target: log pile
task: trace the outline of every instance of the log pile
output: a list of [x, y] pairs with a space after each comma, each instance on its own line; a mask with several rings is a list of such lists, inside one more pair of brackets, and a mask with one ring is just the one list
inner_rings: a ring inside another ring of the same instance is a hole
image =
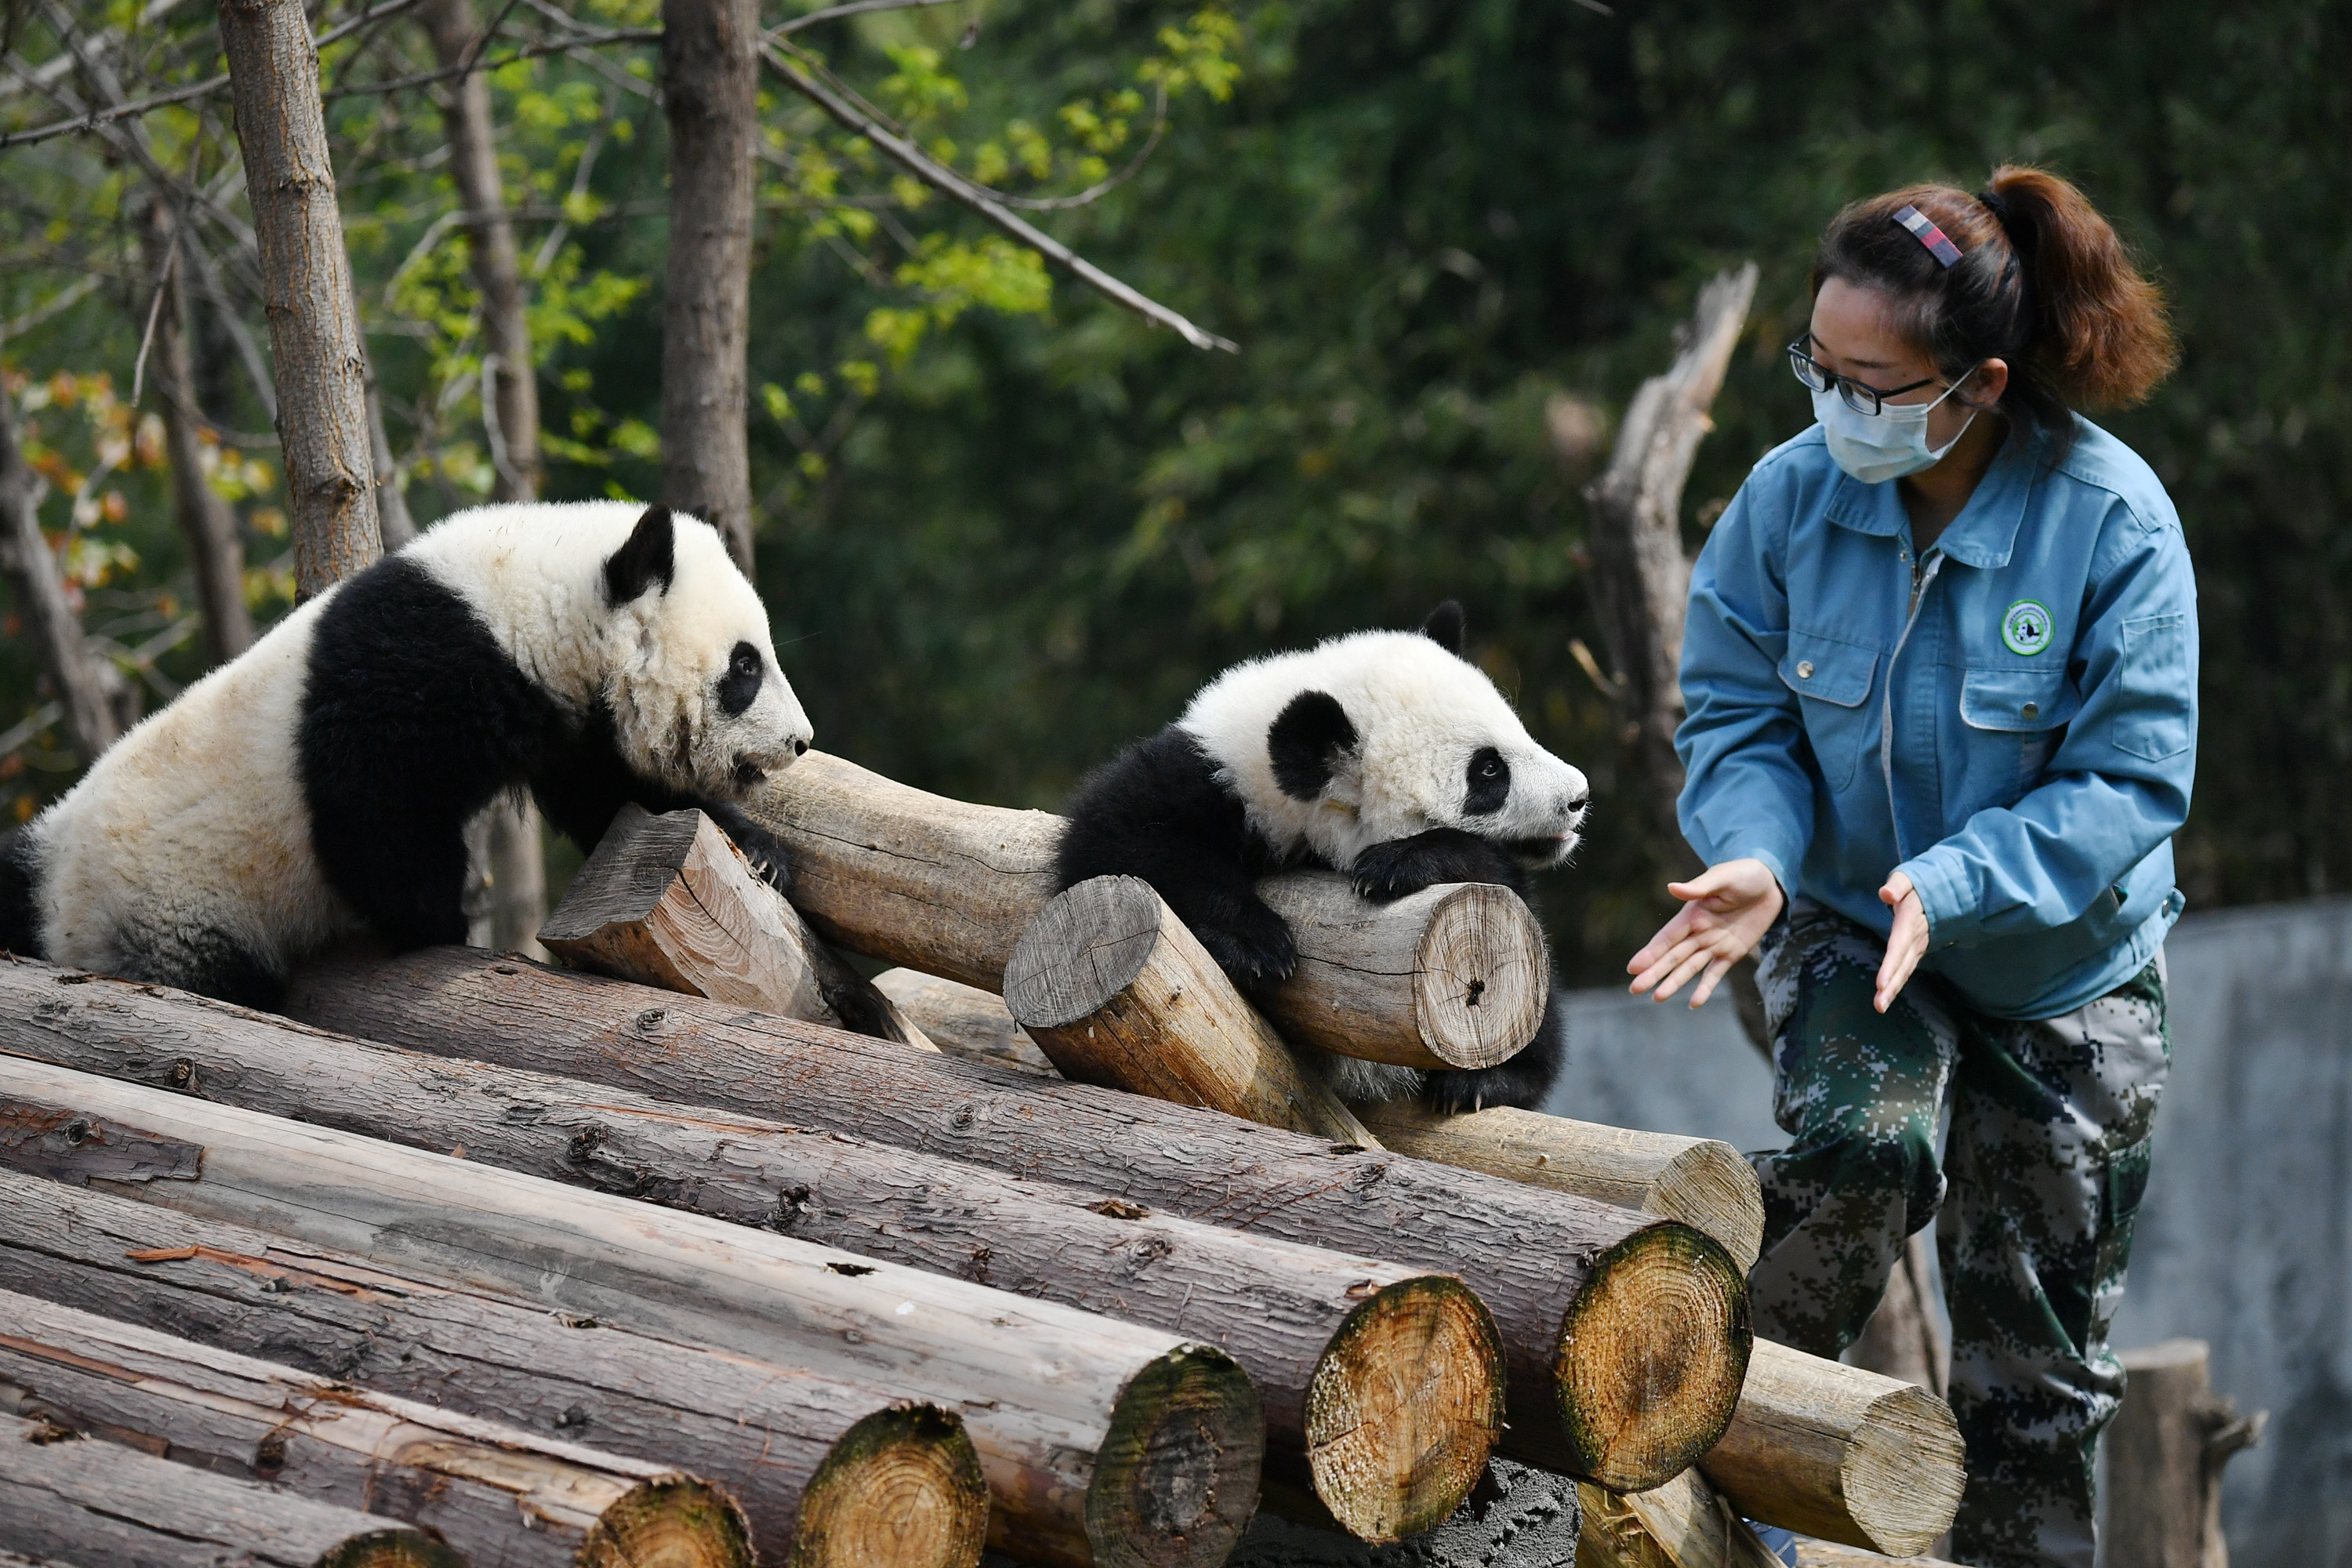
[[[21, 1419], [0, 1483], [40, 1506], [0, 1514], [0, 1554], [52, 1555], [126, 1462], [164, 1466], [192, 1520], [231, 1521], [202, 1549], [266, 1562], [752, 1562], [971, 1568], [985, 1542], [1028, 1563], [1185, 1568], [1225, 1562], [1265, 1496], [1362, 1543], [1432, 1539], [1491, 1512], [1501, 1454], [1582, 1493], [1587, 1561], [1713, 1568], [1747, 1550], [1740, 1515], [1889, 1553], [1916, 1552], [1948, 1523], [1961, 1469], [1948, 1409], [1920, 1391], [1751, 1340], [1744, 1288], [1763, 1224], [1753, 1175], [1725, 1146], [1499, 1110], [1454, 1118], [1339, 1100], [1317, 1065], [1323, 1051], [1421, 1068], [1499, 1062], [1533, 1037], [1549, 978], [1540, 930], [1507, 889], [1453, 885], [1374, 907], [1329, 874], [1293, 873], [1260, 884], [1298, 937], [1298, 973], [1271, 991], [1241, 994], [1146, 883], [1110, 878], [1055, 893], [1055, 817], [947, 802], [811, 753], [756, 808], [794, 854], [792, 901], [765, 887], [700, 814], [625, 812], [540, 934], [568, 970], [466, 950], [340, 953], [297, 974], [278, 1016], [31, 963], [0, 963], [0, 1388]], [[26, 1455], [68, 1447], [100, 1455], [68, 1487]], [[902, 966], [869, 982], [835, 947]]]

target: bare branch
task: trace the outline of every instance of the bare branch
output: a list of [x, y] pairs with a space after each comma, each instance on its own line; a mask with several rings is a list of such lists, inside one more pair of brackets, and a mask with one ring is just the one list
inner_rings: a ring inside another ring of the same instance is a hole
[[961, 0], [853, 0], [853, 3], [836, 5], [789, 20], [768, 31], [766, 37], [772, 39], [780, 38], [822, 23], [873, 12], [910, 8], [923, 8], [943, 5], [961, 3]]
[[20, 336], [68, 310], [100, 286], [102, 279], [94, 273], [85, 276], [40, 304], [0, 325], [0, 340]]
[[763, 39], [760, 57], [772, 74], [807, 98], [845, 128], [870, 141], [920, 180], [978, 214], [1023, 244], [1034, 249], [1105, 297], [1157, 324], [1170, 327], [1194, 347], [1238, 352], [1237, 344], [1207, 331], [1098, 268], [1010, 211], [996, 197], [931, 158], [908, 140], [895, 134], [852, 106], [842, 92], [816, 79], [822, 68], [803, 55], [790, 59], [773, 45]]

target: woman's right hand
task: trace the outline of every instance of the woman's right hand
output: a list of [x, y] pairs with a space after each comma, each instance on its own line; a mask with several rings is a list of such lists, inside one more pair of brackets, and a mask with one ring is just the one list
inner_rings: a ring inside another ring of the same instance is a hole
[[1627, 964], [1634, 994], [1654, 992], [1656, 1001], [1667, 999], [1696, 974], [1700, 977], [1689, 1003], [1694, 1009], [1706, 1002], [1731, 966], [1752, 952], [1781, 910], [1785, 898], [1775, 876], [1764, 863], [1751, 858], [1717, 864], [1691, 881], [1668, 884], [1668, 889], [1684, 906]]

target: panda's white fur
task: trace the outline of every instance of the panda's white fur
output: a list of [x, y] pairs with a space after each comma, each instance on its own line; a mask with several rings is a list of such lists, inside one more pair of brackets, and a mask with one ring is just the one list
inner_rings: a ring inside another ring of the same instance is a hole
[[[337, 585], [288, 615], [244, 655], [199, 680], [109, 749], [73, 789], [1, 847], [44, 956], [70, 965], [231, 993], [254, 973], [282, 978], [292, 964], [367, 924], [321, 865], [306, 784], [305, 700], [321, 619], [366, 576]], [[686, 797], [737, 800], [758, 776], [790, 764], [810, 741], [810, 723], [777, 665], [764, 607], [711, 527], [681, 514], [668, 520], [669, 583], [617, 605], [606, 603], [605, 567], [651, 513], [632, 502], [497, 505], [452, 515], [374, 571], [411, 563], [463, 605], [530, 684], [572, 721], [608, 708], [620, 763]], [[725, 713], [712, 693], [738, 644], [757, 647], [768, 673], [742, 713]], [[509, 776], [494, 788], [536, 783]], [[432, 757], [408, 759], [429, 773]], [[448, 714], [453, 733], [467, 716]]]
[[[1524, 858], [1546, 865], [1565, 860], [1576, 847], [1589, 784], [1580, 772], [1539, 746], [1486, 673], [1421, 633], [1373, 629], [1328, 639], [1309, 649], [1267, 656], [1233, 667], [1199, 692], [1177, 723], [1217, 765], [1219, 781], [1240, 801], [1251, 826], [1286, 858], [1306, 850], [1328, 866], [1349, 868], [1367, 847], [1442, 826], [1549, 847]], [[1321, 797], [1304, 801], [1286, 793], [1276, 778], [1266, 736], [1291, 700], [1311, 690], [1335, 697], [1361, 737], [1357, 750], [1340, 758]], [[1500, 812], [1473, 818], [1464, 812], [1463, 764], [1478, 748], [1496, 747], [1510, 768], [1511, 792]]]

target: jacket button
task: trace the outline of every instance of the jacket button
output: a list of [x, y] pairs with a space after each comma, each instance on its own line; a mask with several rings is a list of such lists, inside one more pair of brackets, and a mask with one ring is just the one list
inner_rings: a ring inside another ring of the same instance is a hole
[[1797, 667], [1797, 674], [1801, 679], [1809, 679], [1813, 676], [1814, 667], [1811, 661], [1801, 661]]
[[2028, 701], [2022, 705], [2021, 711], [2023, 717], [2030, 720], [2038, 716], [2039, 710], [2038, 703]]

